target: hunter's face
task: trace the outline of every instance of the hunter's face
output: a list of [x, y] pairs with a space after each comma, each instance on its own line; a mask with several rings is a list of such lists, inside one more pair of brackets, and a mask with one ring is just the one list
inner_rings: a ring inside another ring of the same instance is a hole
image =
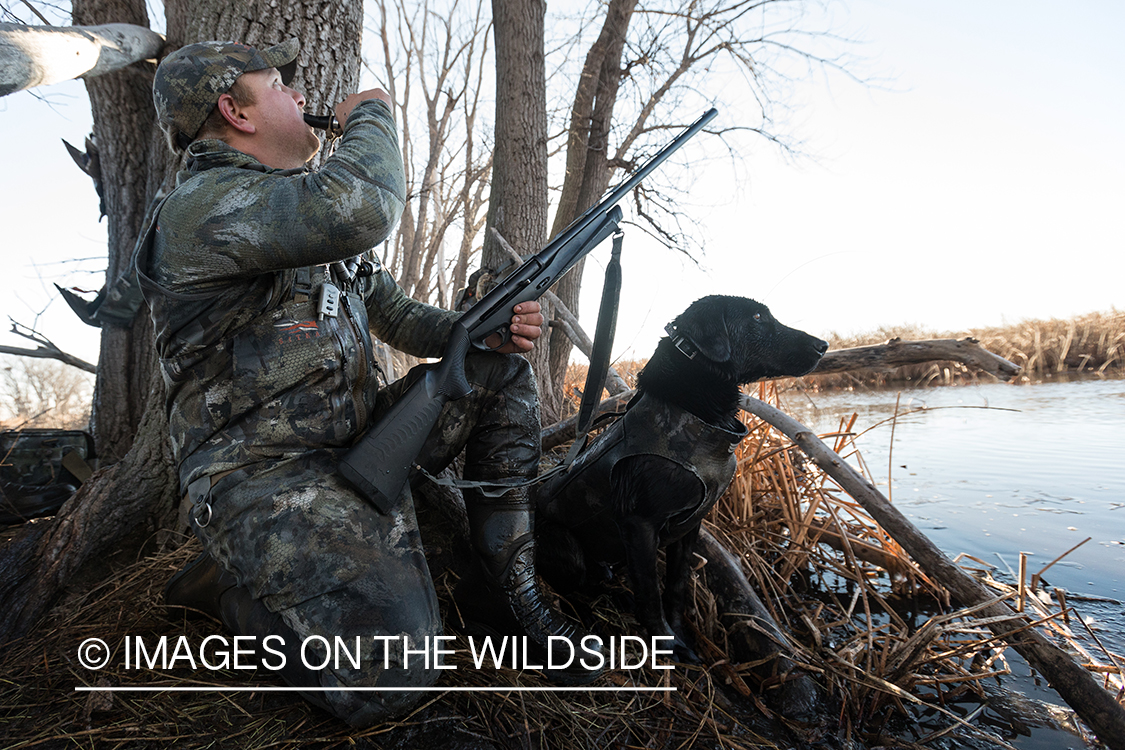
[[254, 123], [261, 145], [266, 148], [270, 161], [262, 160], [268, 166], [285, 169], [300, 168], [316, 154], [320, 146], [320, 139], [302, 119], [305, 97], [299, 92], [285, 85], [277, 69], [271, 68], [244, 74], [240, 79], [253, 98], [253, 103], [246, 107], [247, 117]]

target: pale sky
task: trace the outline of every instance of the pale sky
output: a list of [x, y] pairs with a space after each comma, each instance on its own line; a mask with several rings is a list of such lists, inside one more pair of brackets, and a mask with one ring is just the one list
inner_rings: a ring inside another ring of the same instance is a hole
[[[794, 90], [793, 113], [785, 122], [806, 143], [813, 158], [791, 162], [764, 143], [750, 149], [736, 174], [719, 158], [695, 175], [687, 210], [707, 234], [701, 269], [627, 230], [623, 260], [625, 278], [616, 349], [622, 357], [648, 357], [668, 320], [697, 298], [710, 293], [739, 294], [765, 301], [782, 321], [818, 334], [859, 332], [908, 323], [947, 331], [1125, 307], [1124, 146], [1121, 139], [1125, 117], [1125, 5], [1117, 0], [941, 2], [851, 0], [838, 15], [843, 32], [864, 42], [853, 51], [866, 58], [862, 72], [885, 81], [880, 88], [865, 87], [838, 75], [818, 76]], [[6, 176], [0, 189], [3, 228], [0, 312], [29, 325], [46, 306], [38, 328], [66, 349], [92, 361], [97, 358], [98, 332], [77, 322], [50, 283], [99, 288], [104, 267], [105, 223], [97, 224], [97, 202], [89, 180], [72, 165], [59, 138], [80, 145], [91, 128], [83, 85], [73, 82], [40, 89], [54, 108], [24, 92], [0, 99]], [[584, 310], [595, 308], [605, 243], [588, 267]], [[21, 347], [23, 340], [3, 332], [0, 342]], [[738, 117], [728, 106], [719, 117]]]

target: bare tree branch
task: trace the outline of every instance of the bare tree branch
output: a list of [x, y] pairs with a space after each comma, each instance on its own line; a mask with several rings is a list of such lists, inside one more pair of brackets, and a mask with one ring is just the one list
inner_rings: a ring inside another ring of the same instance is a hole
[[0, 345], [0, 353], [26, 357], [54, 359], [93, 374], [97, 373], [97, 366], [61, 350], [54, 343], [38, 332], [15, 321], [10, 318], [12, 325], [12, 333], [36, 342], [39, 346], [34, 349], [27, 349]]

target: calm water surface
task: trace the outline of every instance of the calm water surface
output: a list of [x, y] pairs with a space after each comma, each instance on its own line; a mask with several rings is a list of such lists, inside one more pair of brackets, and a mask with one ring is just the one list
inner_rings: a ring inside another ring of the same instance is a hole
[[[1086, 380], [1032, 385], [996, 384], [895, 391], [860, 391], [807, 396], [788, 394], [784, 408], [820, 434], [838, 429], [840, 417], [858, 413], [854, 432], [866, 431], [856, 442], [880, 490], [887, 494], [888, 462], [891, 475], [890, 492], [895, 505], [949, 555], [967, 553], [998, 567], [998, 578], [1018, 569], [1019, 552], [1029, 553], [1029, 576], [1087, 537], [1092, 538], [1043, 575], [1048, 584], [1074, 594], [1112, 601], [1072, 601], [1110, 649], [1125, 654], [1125, 539], [1125, 380]], [[892, 447], [890, 420], [896, 410], [896, 396], [899, 400]], [[1036, 692], [1035, 685], [1021, 684], [1025, 692]], [[1043, 699], [1059, 702], [1044, 691]]]

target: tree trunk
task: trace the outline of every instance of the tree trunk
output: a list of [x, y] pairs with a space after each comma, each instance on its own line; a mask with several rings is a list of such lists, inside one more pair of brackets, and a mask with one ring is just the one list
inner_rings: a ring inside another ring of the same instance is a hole
[[[544, 20], [546, 5], [543, 0], [493, 0], [496, 77], [495, 138], [491, 192], [487, 217], [487, 229], [494, 229], [523, 256], [536, 252], [545, 244], [547, 224], [547, 140]], [[536, 346], [529, 357], [538, 380], [542, 414], [545, 424], [557, 420], [562, 404], [561, 396], [549, 387], [548, 346]], [[499, 269], [507, 263], [506, 255], [486, 229], [482, 265]], [[550, 316], [549, 305], [544, 305], [544, 317]]]
[[[154, 366], [151, 324], [143, 309], [130, 329], [105, 325], [95, 391], [94, 430], [102, 465], [121, 460], [91, 477], [53, 520], [29, 525], [0, 551], [0, 593], [6, 605], [0, 616], [0, 645], [28, 632], [80, 570], [93, 576], [112, 550], [134, 549], [150, 535], [132, 532], [171, 526], [180, 492], [171, 458], [161, 376]], [[300, 50], [295, 88], [309, 87], [310, 110], [340, 100], [358, 84], [361, 3], [357, 0], [325, 5], [308, 2], [237, 2], [171, 0], [167, 5], [169, 47], [209, 39], [237, 39], [264, 46], [295, 36], [303, 40], [316, 40]], [[100, 151], [109, 228], [107, 283], [112, 283], [128, 266], [148, 202], [175, 168], [157, 127], [151, 102], [152, 63], [139, 63], [115, 73], [87, 80], [94, 117], [94, 134]], [[112, 20], [147, 26], [143, 0], [75, 0], [74, 23], [88, 25]]]
[[[94, 138], [100, 155], [101, 187], [108, 219], [108, 254], [106, 284], [110, 284], [127, 270], [134, 246], [141, 229], [146, 208], [169, 168], [167, 151], [157, 139], [151, 89], [154, 64], [143, 61], [111, 74], [86, 79], [93, 114]], [[129, 329], [108, 324], [103, 327], [93, 403], [92, 428], [97, 451], [103, 463], [119, 461], [129, 450], [145, 409], [153, 359], [151, 325], [147, 311], [140, 312]], [[76, 0], [73, 5], [74, 24], [89, 25], [114, 21], [147, 27], [148, 20], [143, 0]]]
[[[621, 75], [621, 61], [628, 27], [638, 0], [610, 0], [601, 33], [587, 55], [572, 108], [568, 136], [566, 173], [551, 234], [556, 236], [579, 215], [597, 202], [607, 190], [614, 169], [609, 162], [609, 133]], [[561, 394], [572, 347], [571, 341], [562, 331], [552, 330], [549, 338], [550, 388]], [[579, 312], [579, 295], [584, 269], [584, 260], [578, 263], [555, 287], [556, 294], [576, 316]]]

